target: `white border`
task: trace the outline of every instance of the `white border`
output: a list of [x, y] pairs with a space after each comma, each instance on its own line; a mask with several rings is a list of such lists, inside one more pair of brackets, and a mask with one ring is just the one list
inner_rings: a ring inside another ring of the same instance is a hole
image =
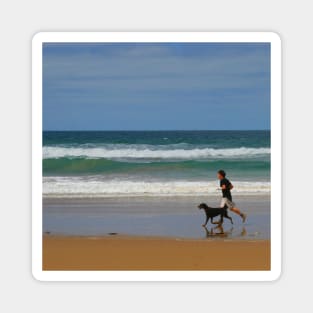
[[[32, 273], [37, 280], [44, 281], [272, 281], [278, 279], [281, 273], [281, 41], [279, 36], [272, 32], [158, 32], [41, 32], [34, 36], [32, 42]], [[151, 42], [266, 42], [271, 43], [271, 271], [266, 271], [42, 271], [42, 264], [42, 46], [43, 42]]]

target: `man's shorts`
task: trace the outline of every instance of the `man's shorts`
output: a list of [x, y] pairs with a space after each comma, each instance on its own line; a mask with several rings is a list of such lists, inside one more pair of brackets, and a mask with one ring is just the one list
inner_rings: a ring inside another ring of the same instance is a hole
[[225, 198], [223, 197], [221, 202], [221, 206], [220, 204], [221, 208], [222, 208], [226, 205], [228, 209], [231, 209], [235, 207], [235, 203], [231, 201], [227, 198]]

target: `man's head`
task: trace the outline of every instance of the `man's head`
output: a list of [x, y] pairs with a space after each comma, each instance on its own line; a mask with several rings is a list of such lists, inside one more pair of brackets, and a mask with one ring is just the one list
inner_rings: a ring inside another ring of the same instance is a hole
[[219, 170], [217, 173], [217, 178], [220, 180], [226, 177], [226, 172], [223, 170]]

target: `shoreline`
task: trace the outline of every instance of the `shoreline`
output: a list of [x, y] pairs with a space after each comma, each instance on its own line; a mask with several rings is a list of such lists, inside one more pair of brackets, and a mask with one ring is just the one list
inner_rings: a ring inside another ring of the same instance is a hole
[[43, 270], [270, 270], [270, 240], [220, 240], [180, 238], [119, 235], [115, 236], [67, 236], [43, 235]]
[[[147, 198], [141, 197], [134, 198], [86, 199], [55, 199], [43, 200], [43, 233], [54, 235], [77, 236], [104, 236], [110, 233], [116, 233], [120, 235], [139, 236], [181, 238], [191, 238], [200, 239], [208, 237], [212, 238], [211, 233], [220, 233], [221, 229], [215, 229], [216, 225], [208, 223], [206, 229], [201, 226], [206, 218], [203, 211], [198, 209], [199, 203], [206, 202], [209, 206], [218, 207], [220, 198], [214, 197], [187, 197]], [[251, 197], [236, 197], [235, 201], [244, 212], [248, 214], [247, 221], [244, 225], [239, 217], [231, 212], [234, 222], [233, 226], [227, 219], [223, 225], [223, 232], [231, 239], [244, 239], [248, 240], [263, 239], [270, 239], [270, 197]], [[213, 237], [217, 239], [218, 235]]]

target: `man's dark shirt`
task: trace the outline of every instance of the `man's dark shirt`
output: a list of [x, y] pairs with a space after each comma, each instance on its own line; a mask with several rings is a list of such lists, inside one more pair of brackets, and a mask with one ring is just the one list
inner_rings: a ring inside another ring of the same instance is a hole
[[224, 184], [226, 187], [226, 189], [222, 189], [222, 191], [223, 197], [229, 199], [231, 201], [232, 201], [232, 197], [230, 189], [231, 185], [231, 183], [228, 179], [224, 178], [220, 180], [220, 186], [221, 188]]

